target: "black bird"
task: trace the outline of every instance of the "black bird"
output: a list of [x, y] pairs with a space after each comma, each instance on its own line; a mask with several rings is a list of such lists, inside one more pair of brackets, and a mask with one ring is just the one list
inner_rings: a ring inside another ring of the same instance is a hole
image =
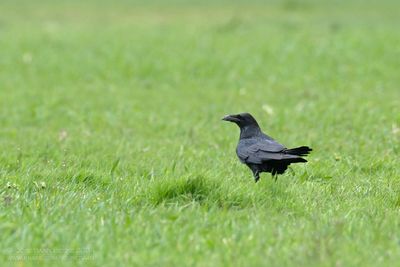
[[259, 180], [260, 172], [270, 172], [276, 181], [278, 174], [283, 174], [291, 163], [306, 162], [308, 161], [301, 157], [308, 155], [312, 149], [307, 146], [303, 146], [295, 148], [289, 149], [277, 142], [272, 138], [262, 132], [257, 122], [250, 113], [243, 113], [239, 114], [233, 115], [228, 115], [223, 118], [223, 120], [235, 123], [240, 127], [240, 136], [236, 151], [237, 155], [241, 162], [247, 165], [252, 170], [254, 177], [256, 183]]

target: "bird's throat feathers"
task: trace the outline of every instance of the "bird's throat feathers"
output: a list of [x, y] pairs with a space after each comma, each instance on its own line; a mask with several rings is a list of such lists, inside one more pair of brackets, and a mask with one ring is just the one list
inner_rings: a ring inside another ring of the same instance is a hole
[[257, 124], [255, 125], [248, 125], [240, 127], [240, 139], [243, 139], [257, 136], [261, 134], [262, 134], [262, 132], [259, 126]]

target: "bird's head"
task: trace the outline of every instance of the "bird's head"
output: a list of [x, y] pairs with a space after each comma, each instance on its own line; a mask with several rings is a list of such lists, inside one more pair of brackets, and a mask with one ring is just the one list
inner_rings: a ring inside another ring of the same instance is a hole
[[257, 122], [251, 114], [247, 113], [239, 113], [241, 114], [229, 115], [225, 116], [222, 120], [232, 122], [237, 124], [241, 129], [246, 127], [251, 127], [253, 126], [259, 128], [259, 126]]

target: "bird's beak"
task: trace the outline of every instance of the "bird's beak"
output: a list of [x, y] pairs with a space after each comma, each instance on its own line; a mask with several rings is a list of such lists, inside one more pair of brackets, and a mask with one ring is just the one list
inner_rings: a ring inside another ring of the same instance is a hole
[[224, 117], [221, 119], [225, 121], [235, 122], [239, 122], [239, 119], [233, 115], [228, 115]]

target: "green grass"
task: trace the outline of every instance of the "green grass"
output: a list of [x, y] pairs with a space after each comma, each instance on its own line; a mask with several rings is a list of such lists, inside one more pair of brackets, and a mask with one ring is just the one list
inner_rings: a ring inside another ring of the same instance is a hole
[[[399, 4], [395, 1], [252, 1], [174, 1], [170, 2], [88, 1], [20, 1], [2, 0], [0, 6], [0, 260], [2, 266], [332, 266], [396, 266], [400, 261], [400, 74]], [[314, 150], [307, 165], [296, 164], [275, 183], [264, 173], [261, 182], [255, 185], [250, 171], [237, 160], [235, 153], [238, 131], [236, 127], [220, 120], [224, 114], [250, 111], [259, 121], [264, 131], [288, 146], [310, 145]]]

